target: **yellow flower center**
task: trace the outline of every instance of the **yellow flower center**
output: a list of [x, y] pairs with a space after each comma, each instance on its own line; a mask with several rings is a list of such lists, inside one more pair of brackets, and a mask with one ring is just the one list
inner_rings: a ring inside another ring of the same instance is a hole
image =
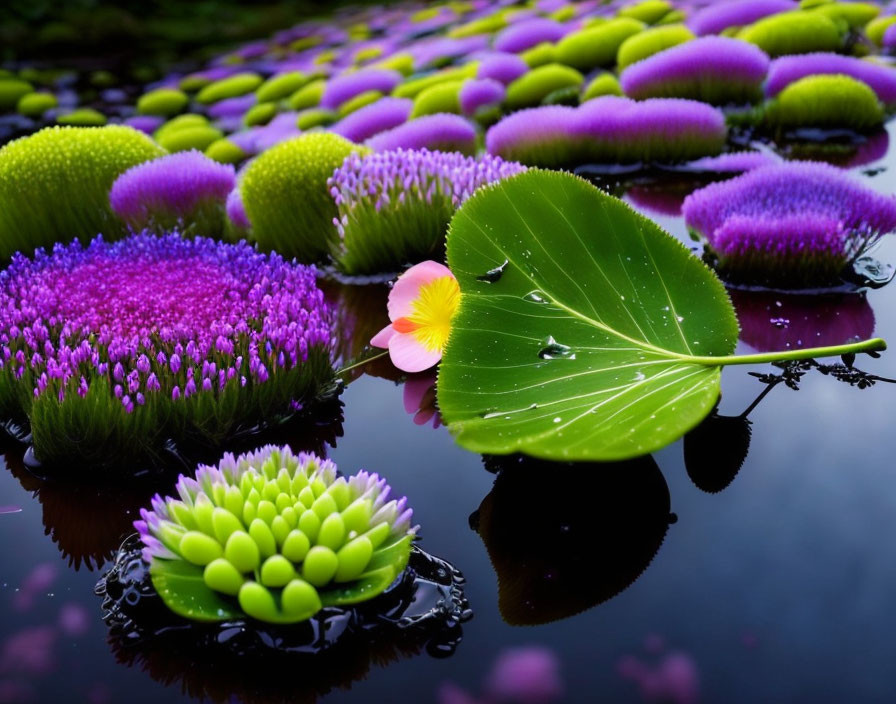
[[400, 333], [410, 333], [428, 350], [442, 350], [446, 344], [451, 328], [451, 321], [458, 308], [460, 297], [459, 287], [456, 278], [449, 276], [443, 276], [421, 286], [418, 297], [412, 302], [412, 313], [393, 322], [393, 328]]

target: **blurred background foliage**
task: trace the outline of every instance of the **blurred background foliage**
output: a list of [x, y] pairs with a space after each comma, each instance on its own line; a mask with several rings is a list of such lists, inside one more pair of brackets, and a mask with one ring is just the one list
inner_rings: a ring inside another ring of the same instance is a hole
[[13, 62], [44, 63], [76, 69], [117, 66], [152, 72], [186, 59], [202, 60], [218, 50], [244, 41], [266, 36], [313, 16], [329, 14], [335, 6], [346, 3], [319, 3], [303, 0], [142, 0], [0, 0], [0, 61], [6, 64]]

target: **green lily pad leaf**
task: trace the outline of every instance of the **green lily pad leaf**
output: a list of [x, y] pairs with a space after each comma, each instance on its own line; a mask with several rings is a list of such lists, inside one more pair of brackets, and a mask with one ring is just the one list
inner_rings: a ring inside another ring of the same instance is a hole
[[709, 413], [718, 398], [721, 366], [872, 352], [887, 348], [881, 338], [835, 346], [733, 356], [738, 330], [734, 309], [719, 278], [677, 240], [623, 203], [570, 174], [532, 170], [476, 192], [453, 217], [447, 241], [448, 264], [458, 279], [462, 298], [440, 366], [437, 398], [442, 416], [461, 445], [476, 452], [495, 454], [519, 452], [550, 460], [619, 460], [650, 453], [679, 438]]
[[476, 194], [454, 215], [448, 239], [448, 264], [459, 280], [462, 300], [440, 368], [437, 393], [441, 412], [461, 445], [477, 452], [503, 454], [519, 451], [546, 459], [617, 460], [649, 453], [679, 438], [711, 410], [719, 395], [720, 367], [710, 357], [731, 355], [739, 332], [734, 311], [722, 283], [700, 260], [653, 222], [575, 175], [532, 170]]
[[180, 560], [167, 560], [157, 559], [152, 562], [150, 573], [153, 586], [169, 608], [180, 616], [193, 620], [210, 622], [242, 617], [243, 613], [236, 602], [228, 602], [204, 583], [202, 568]]

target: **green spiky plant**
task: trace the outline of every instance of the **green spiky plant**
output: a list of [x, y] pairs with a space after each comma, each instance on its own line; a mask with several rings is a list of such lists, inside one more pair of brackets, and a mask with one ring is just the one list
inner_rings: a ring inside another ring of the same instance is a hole
[[218, 621], [248, 616], [264, 622], [286, 624], [308, 620], [325, 606], [346, 606], [366, 601], [382, 593], [405, 570], [416, 534], [405, 499], [388, 500], [390, 489], [380, 476], [363, 471], [349, 477], [340, 477], [333, 462], [308, 454], [295, 455], [286, 447], [267, 446], [251, 454], [225, 456], [217, 467], [199, 467], [195, 478], [182, 476], [177, 484], [177, 496], [153, 499], [152, 510], [141, 510], [142, 520], [135, 522], [144, 544], [143, 558], [149, 563], [152, 583], [165, 603], [173, 612], [191, 620]]
[[9, 143], [0, 150], [0, 258], [7, 259], [16, 251], [29, 253], [38, 247], [49, 247], [55, 242], [67, 242], [77, 237], [87, 241], [102, 232], [110, 240], [125, 235], [125, 229], [109, 209], [108, 192], [116, 177], [136, 164], [161, 156], [165, 152], [147, 136], [128, 127], [110, 126], [98, 128], [51, 127]]

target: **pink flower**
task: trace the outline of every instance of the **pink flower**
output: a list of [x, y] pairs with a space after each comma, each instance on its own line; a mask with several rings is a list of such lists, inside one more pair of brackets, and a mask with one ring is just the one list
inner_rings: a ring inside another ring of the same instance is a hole
[[398, 368], [407, 372], [418, 372], [430, 368], [439, 362], [451, 329], [451, 322], [460, 302], [460, 290], [456, 279], [447, 267], [434, 261], [426, 261], [412, 267], [399, 277], [389, 295], [387, 307], [391, 323], [371, 339], [371, 345], [388, 349], [392, 363]]

